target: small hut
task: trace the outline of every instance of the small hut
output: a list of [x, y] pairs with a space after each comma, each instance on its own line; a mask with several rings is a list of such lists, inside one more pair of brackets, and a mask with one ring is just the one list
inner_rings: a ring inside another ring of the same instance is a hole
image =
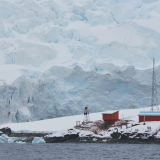
[[152, 121], [160, 121], [160, 111], [142, 111], [138, 114], [139, 118], [139, 122]]
[[114, 124], [115, 122], [115, 121], [119, 120], [119, 111], [109, 111], [105, 113], [102, 113], [102, 117], [106, 125], [107, 124]]

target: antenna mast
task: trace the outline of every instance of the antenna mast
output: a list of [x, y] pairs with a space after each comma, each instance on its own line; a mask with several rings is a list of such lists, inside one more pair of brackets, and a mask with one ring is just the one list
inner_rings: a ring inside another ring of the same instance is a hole
[[135, 96], [132, 96], [132, 102], [130, 104], [132, 109], [135, 109]]
[[157, 89], [156, 80], [155, 65], [155, 60], [153, 57], [153, 68], [152, 83], [152, 92], [151, 107], [151, 111], [154, 111], [154, 106], [158, 107], [157, 108], [157, 110], [159, 110], [158, 105]]

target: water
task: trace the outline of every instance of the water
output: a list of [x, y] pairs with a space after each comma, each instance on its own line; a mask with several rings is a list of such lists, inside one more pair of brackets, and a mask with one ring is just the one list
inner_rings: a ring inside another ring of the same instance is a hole
[[125, 159], [141, 160], [160, 159], [160, 153], [159, 151], [160, 145], [152, 144], [103, 144], [91, 143], [93, 144], [85, 143], [63, 143], [57, 144], [53, 143], [55, 144], [38, 144], [34, 145], [30, 144], [0, 144], [0, 160], [55, 160], [60, 160], [58, 159], [65, 160], [101, 160], [105, 159], [110, 160], [123, 160], [121, 159], [127, 160]]

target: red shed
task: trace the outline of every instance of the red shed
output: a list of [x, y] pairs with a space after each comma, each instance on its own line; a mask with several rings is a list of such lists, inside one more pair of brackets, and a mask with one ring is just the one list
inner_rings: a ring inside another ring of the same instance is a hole
[[102, 117], [106, 125], [107, 124], [114, 124], [115, 122], [115, 121], [119, 120], [119, 111], [109, 111], [106, 113], [102, 113]]
[[160, 111], [142, 111], [138, 114], [139, 118], [139, 122], [150, 121], [160, 121]]

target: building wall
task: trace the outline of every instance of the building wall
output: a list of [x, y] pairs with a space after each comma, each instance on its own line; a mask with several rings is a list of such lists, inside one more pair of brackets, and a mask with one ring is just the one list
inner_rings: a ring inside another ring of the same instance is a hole
[[119, 118], [119, 112], [116, 112], [112, 114], [103, 114], [103, 120], [118, 120]]
[[[160, 116], [145, 116], [145, 121], [160, 121]], [[144, 122], [144, 116], [139, 116], [139, 122]]]
[[106, 125], [107, 124], [114, 124], [117, 119], [118, 121], [119, 117], [119, 112], [119, 111], [112, 114], [103, 114], [103, 119]]
[[114, 124], [116, 120], [104, 120], [105, 124]]

